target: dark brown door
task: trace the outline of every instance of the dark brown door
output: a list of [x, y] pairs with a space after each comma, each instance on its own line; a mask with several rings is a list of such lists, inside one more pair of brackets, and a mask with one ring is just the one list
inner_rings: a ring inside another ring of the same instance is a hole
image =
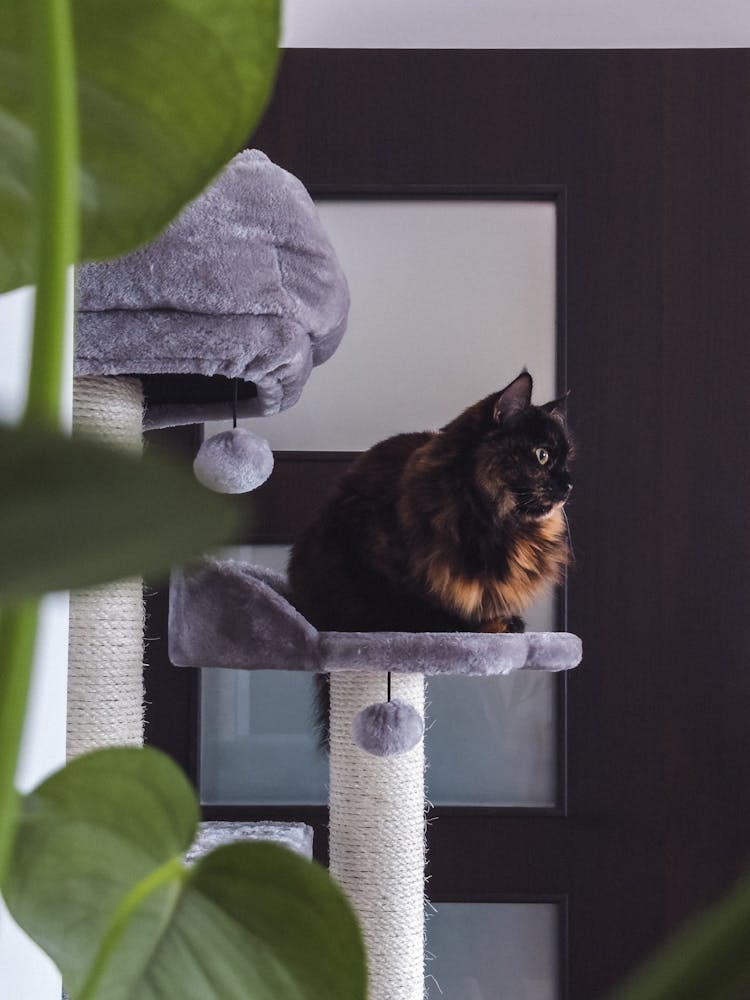
[[[484, 191], [554, 192], [559, 204], [560, 331], [568, 356], [560, 358], [560, 382], [571, 387], [570, 413], [578, 444], [573, 530], [577, 559], [568, 587], [568, 627], [584, 639], [584, 663], [569, 679], [561, 740], [566, 779], [560, 808], [549, 810], [445, 810], [429, 830], [430, 896], [437, 901], [556, 900], [565, 904], [561, 994], [573, 1000], [597, 999], [685, 918], [717, 897], [738, 876], [750, 854], [750, 812], [742, 802], [750, 779], [747, 733], [750, 669], [746, 612], [750, 579], [749, 359], [750, 238], [750, 54], [746, 51], [291, 51], [286, 53], [273, 102], [253, 142], [319, 194], [465, 194]], [[152, 672], [152, 737], [190, 767], [194, 760], [195, 680]], [[152, 632], [160, 630], [156, 601]]]

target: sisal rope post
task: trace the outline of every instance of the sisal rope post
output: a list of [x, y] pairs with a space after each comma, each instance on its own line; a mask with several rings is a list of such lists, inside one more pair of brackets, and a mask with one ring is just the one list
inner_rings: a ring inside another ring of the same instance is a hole
[[[424, 1000], [424, 872], [425, 856], [424, 741], [408, 752], [396, 757], [375, 757], [359, 749], [352, 740], [351, 726], [354, 716], [365, 707], [384, 698], [386, 679], [382, 674], [338, 673], [331, 674], [330, 747], [330, 872], [347, 894], [360, 918], [368, 957], [368, 1000]], [[391, 695], [413, 705], [424, 716], [424, 676], [393, 674]]]
[[[143, 745], [143, 647], [144, 613], [141, 577], [72, 592], [70, 598], [67, 734], [67, 758], [109, 745]], [[135, 378], [103, 378], [78, 378], [74, 380], [73, 417], [74, 434], [87, 435], [104, 444], [138, 453], [142, 451], [143, 395], [141, 382]]]

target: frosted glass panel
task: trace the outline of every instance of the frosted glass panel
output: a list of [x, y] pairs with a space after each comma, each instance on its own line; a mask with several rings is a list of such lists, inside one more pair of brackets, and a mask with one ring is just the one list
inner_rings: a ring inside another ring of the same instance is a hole
[[449, 904], [435, 904], [435, 913], [428, 912], [426, 979], [428, 1000], [557, 1000], [560, 994], [558, 979], [558, 950], [559, 916], [557, 903]]
[[553, 203], [470, 200], [426, 201], [323, 201], [317, 206], [350, 283], [351, 307], [347, 333], [332, 358], [313, 372], [297, 405], [280, 414], [248, 424], [266, 436], [275, 450], [363, 450], [384, 437], [405, 431], [440, 427], [474, 401], [505, 385], [525, 366], [534, 374], [536, 398], [551, 399], [555, 391], [556, 222]]
[[[514, 676], [479, 679], [441, 677], [428, 680], [427, 795], [434, 804], [545, 806], [555, 802], [554, 722], [554, 689], [549, 676], [532, 672]], [[314, 683], [311, 675], [272, 671], [239, 671], [208, 669], [201, 672], [201, 793], [204, 803], [257, 803], [320, 804], [327, 801], [328, 759], [318, 750], [313, 721]], [[285, 545], [255, 545], [223, 550], [222, 555], [284, 571], [289, 551]], [[532, 628], [551, 627], [553, 612], [551, 599], [537, 605], [529, 623]]]
[[316, 747], [310, 709], [313, 699], [312, 678], [308, 675], [280, 672], [248, 672], [225, 670], [204, 670], [202, 683], [201, 799], [204, 803], [323, 804], [327, 799], [328, 761]]
[[[426, 778], [428, 800], [436, 804], [542, 807], [554, 805], [556, 798], [556, 699], [554, 677], [544, 673], [524, 672], [510, 676], [485, 678], [440, 677], [427, 680], [428, 728], [425, 736], [428, 765]], [[554, 628], [554, 605], [551, 597], [538, 603], [527, 617], [529, 629], [546, 630]]]
[[[298, 404], [280, 415], [242, 423], [267, 437], [275, 450], [363, 450], [390, 434], [441, 426], [466, 406], [510, 381], [525, 366], [534, 374], [536, 401], [555, 395], [556, 222], [553, 203], [462, 199], [324, 201], [317, 206], [349, 280], [352, 303], [348, 330], [336, 355], [313, 372]], [[555, 718], [555, 679], [550, 675], [530, 674], [488, 679], [442, 678], [429, 681], [428, 794], [433, 803], [547, 806], [556, 803]], [[205, 673], [203, 677], [202, 793], [207, 802], [325, 802], [326, 763], [317, 752], [310, 719], [311, 678], [295, 676]], [[531, 629], [555, 628], [551, 597], [526, 615]]]
[[[311, 675], [280, 671], [242, 671], [207, 669], [201, 672], [201, 758], [200, 781], [201, 798], [204, 803], [322, 804], [327, 800], [328, 765], [326, 756], [319, 751], [313, 725], [313, 679]], [[288, 552], [287, 546], [266, 546], [258, 545], [225, 550], [222, 555], [280, 570], [285, 569]]]

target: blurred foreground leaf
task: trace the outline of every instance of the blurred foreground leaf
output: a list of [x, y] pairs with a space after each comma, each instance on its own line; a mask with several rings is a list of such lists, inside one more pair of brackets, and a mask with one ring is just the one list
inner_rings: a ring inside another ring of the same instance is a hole
[[148, 451], [143, 459], [79, 438], [73, 440], [53, 431], [27, 427], [0, 427], [0, 602], [56, 590], [80, 587], [137, 574], [165, 571], [177, 561], [235, 537], [240, 523], [240, 504], [233, 498], [210, 492], [196, 482], [190, 471]]
[[324, 1000], [365, 1000], [365, 975], [362, 943], [354, 916], [341, 891], [321, 867], [273, 844], [242, 843], [220, 848], [187, 870], [180, 859], [194, 837], [199, 810], [186, 778], [168, 758], [155, 750], [119, 748], [99, 751], [74, 761], [26, 797], [4, 895], [14, 918], [58, 964], [72, 1000]]
[[[94, 0], [72, 0], [81, 132], [79, 178], [81, 213], [81, 260], [118, 255], [155, 236], [188, 200], [192, 200], [243, 144], [256, 126], [271, 91], [278, 58], [279, 0]], [[28, 19], [43, 16], [28, 0], [4, 0], [0, 7], [0, 292], [35, 281], [35, 198], [33, 178], [37, 144], [34, 126], [34, 66]]]
[[688, 924], [666, 947], [644, 965], [610, 1000], [746, 1000], [750, 995], [750, 876], [746, 876], [723, 900]]

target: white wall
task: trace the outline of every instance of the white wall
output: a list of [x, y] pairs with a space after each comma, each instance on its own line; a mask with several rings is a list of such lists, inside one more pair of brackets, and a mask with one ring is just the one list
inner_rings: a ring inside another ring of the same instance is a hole
[[746, 0], [562, 0], [286, 0], [283, 44], [288, 47], [413, 48], [624, 48], [737, 47], [750, 46], [750, 6]]
[[[17, 785], [23, 791], [27, 791], [64, 763], [67, 664], [68, 604], [67, 594], [53, 594], [44, 599], [41, 608], [30, 703], [17, 775]], [[16, 926], [0, 902], [0, 996], [15, 1000], [59, 1000], [61, 991], [60, 976], [52, 963]], [[30, 327], [33, 293], [27, 288], [0, 296], [0, 334], [4, 361], [0, 368], [0, 422], [15, 422], [23, 411], [30, 350]], [[64, 419], [69, 425], [72, 384], [68, 377], [63, 394]], [[72, 351], [72, 323], [68, 325], [69, 358]]]

